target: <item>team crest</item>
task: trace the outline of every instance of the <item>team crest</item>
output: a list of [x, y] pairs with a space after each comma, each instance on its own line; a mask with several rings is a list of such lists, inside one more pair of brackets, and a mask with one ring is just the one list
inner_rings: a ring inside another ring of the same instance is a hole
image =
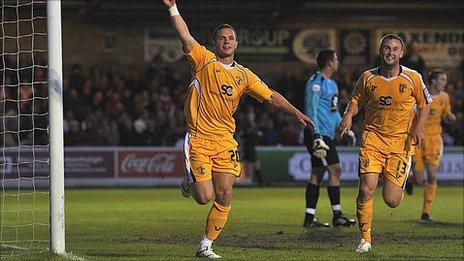
[[399, 92], [403, 94], [404, 93], [406, 88], [406, 84], [399, 84]]
[[370, 83], [368, 83], [367, 87], [369, 90], [370, 88], [373, 93], [378, 86], [374, 85]]
[[235, 80], [236, 84], [239, 85], [240, 85], [242, 80], [241, 77], [236, 77]]

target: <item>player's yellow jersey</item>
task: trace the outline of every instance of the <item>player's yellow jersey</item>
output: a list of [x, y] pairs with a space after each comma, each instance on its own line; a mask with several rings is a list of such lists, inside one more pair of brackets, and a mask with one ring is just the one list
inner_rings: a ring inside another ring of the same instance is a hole
[[441, 134], [442, 130], [441, 121], [442, 118], [450, 114], [451, 114], [451, 107], [449, 95], [445, 91], [440, 91], [438, 94], [433, 96], [433, 101], [430, 106], [430, 112], [424, 126], [424, 134]]
[[420, 74], [415, 71], [401, 65], [399, 76], [389, 78], [383, 77], [380, 73], [380, 67], [369, 70], [363, 73], [358, 81], [354, 92], [350, 101], [360, 105], [365, 105], [364, 131], [373, 133], [377, 138], [368, 140], [377, 140], [376, 144], [370, 144], [380, 149], [385, 149], [389, 151], [405, 151], [404, 142], [411, 127], [414, 115], [414, 108], [416, 104], [420, 109], [432, 102], [431, 98]]
[[272, 90], [253, 73], [248, 69], [240, 65], [234, 61], [231, 66], [224, 65], [217, 60], [214, 53], [197, 43], [196, 43], [191, 51], [186, 55], [191, 65], [192, 71], [192, 81], [188, 89], [187, 95], [184, 104], [184, 112], [186, 119], [188, 132], [194, 136], [212, 140], [218, 140], [231, 139], [235, 130], [235, 122], [233, 115], [238, 106], [240, 99], [243, 94], [249, 95], [261, 102], [270, 98], [272, 94]]

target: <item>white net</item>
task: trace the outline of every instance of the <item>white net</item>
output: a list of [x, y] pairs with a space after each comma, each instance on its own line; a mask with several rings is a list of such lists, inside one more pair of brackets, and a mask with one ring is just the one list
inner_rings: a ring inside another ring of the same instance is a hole
[[46, 54], [47, 43], [46, 0], [1, 0], [1, 43], [0, 47], [2, 51], [0, 68], [2, 75], [0, 79], [0, 109], [2, 114], [0, 124], [0, 143], [2, 147], [0, 166], [1, 193], [0, 198], [0, 257], [7, 255], [12, 255], [21, 251], [46, 251], [49, 245], [49, 224], [48, 220], [50, 215], [48, 186], [49, 180], [48, 143], [48, 96]]

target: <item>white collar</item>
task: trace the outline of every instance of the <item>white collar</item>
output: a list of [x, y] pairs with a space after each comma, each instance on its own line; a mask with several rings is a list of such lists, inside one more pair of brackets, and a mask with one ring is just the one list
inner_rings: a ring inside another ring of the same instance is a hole
[[233, 62], [229, 64], [225, 64], [219, 61], [218, 61], [220, 64], [226, 68], [231, 68], [234, 64], [234, 60]]

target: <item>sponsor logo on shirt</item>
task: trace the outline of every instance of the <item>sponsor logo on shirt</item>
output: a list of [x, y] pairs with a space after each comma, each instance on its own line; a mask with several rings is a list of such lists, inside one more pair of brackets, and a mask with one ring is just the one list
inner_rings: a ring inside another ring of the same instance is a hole
[[226, 95], [228, 96], [232, 96], [233, 92], [233, 87], [228, 85], [222, 85], [221, 88], [221, 93]]

